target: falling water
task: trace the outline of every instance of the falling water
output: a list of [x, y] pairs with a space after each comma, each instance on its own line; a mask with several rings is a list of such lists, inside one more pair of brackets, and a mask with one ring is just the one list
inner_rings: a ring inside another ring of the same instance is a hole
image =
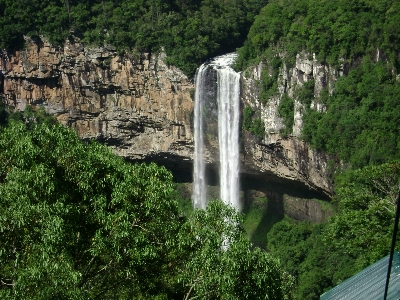
[[204, 101], [201, 100], [204, 98], [203, 92], [205, 91], [201, 88], [204, 84], [205, 78], [203, 74], [206, 69], [206, 65], [202, 64], [197, 72], [196, 79], [195, 96], [194, 119], [194, 142], [195, 146], [194, 157], [194, 174], [193, 172], [194, 187], [192, 199], [194, 208], [206, 209], [206, 190], [205, 173], [204, 150], [203, 127], [203, 121], [202, 114], [204, 106]]
[[203, 64], [199, 69], [196, 78], [195, 119], [195, 144], [194, 167], [194, 188], [193, 199], [194, 207], [204, 209], [206, 206], [206, 190], [204, 156], [203, 116], [205, 96], [204, 95], [205, 75], [208, 68], [214, 69], [217, 74], [217, 92], [218, 114], [218, 131], [220, 162], [220, 198], [227, 204], [240, 209], [239, 192], [239, 109], [240, 83], [240, 75], [230, 67], [237, 56], [234, 54], [229, 54], [215, 58], [208, 65]]
[[[239, 101], [240, 75], [229, 67], [217, 69], [218, 79], [218, 130], [220, 153], [220, 196], [223, 201], [239, 209], [239, 191], [238, 186], [239, 162]], [[222, 63], [227, 62], [224, 59]]]

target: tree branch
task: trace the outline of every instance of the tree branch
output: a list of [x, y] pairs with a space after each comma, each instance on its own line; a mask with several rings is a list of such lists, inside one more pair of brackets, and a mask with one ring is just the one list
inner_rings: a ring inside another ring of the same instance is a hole
[[3, 279], [7, 281], [13, 281], [9, 279], [4, 279], [3, 277], [0, 281], [2, 285], [11, 286], [15, 286], [15, 283], [7, 283], [3, 281]]

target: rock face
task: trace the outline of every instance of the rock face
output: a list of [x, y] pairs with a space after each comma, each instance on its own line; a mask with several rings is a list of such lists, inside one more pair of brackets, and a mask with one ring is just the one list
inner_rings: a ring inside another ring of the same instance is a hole
[[[26, 50], [13, 53], [0, 52], [0, 91], [7, 104], [22, 110], [28, 105], [42, 105], [50, 113], [54, 114], [60, 122], [75, 129], [83, 139], [96, 139], [112, 147], [117, 154], [132, 160], [155, 160], [173, 168], [185, 170], [185, 174], [191, 174], [194, 143], [192, 129], [194, 84], [179, 70], [164, 63], [165, 54], [138, 53], [120, 57], [113, 47], [86, 48], [78, 41], [68, 42], [61, 48], [57, 48], [43, 40], [26, 39]], [[292, 137], [282, 138], [278, 131], [283, 127], [282, 120], [278, 115], [277, 108], [283, 92], [293, 96], [296, 87], [313, 78], [315, 82], [315, 95], [336, 79], [337, 72], [319, 64], [305, 55], [298, 55], [295, 66], [291, 68], [284, 66], [280, 69], [279, 82], [279, 94], [271, 99], [266, 105], [260, 103], [257, 82], [261, 78], [262, 64], [255, 66], [247, 77], [242, 74], [242, 105], [251, 105], [254, 110], [260, 110], [266, 129], [265, 137], [261, 142], [244, 133], [241, 160], [241, 176], [291, 184], [295, 187], [307, 187], [330, 196], [331, 191], [329, 176], [328, 157], [323, 153], [311, 149], [299, 139], [301, 128], [301, 102], [295, 104], [295, 122]], [[217, 155], [210, 155], [207, 162], [217, 170], [216, 164]], [[315, 109], [323, 109], [316, 101]]]
[[[284, 64], [279, 70], [278, 81], [278, 93], [263, 104], [259, 98], [260, 92], [259, 83], [263, 72], [269, 72], [272, 77], [272, 71], [267, 69], [263, 62], [249, 69], [242, 77], [242, 97], [243, 105], [252, 107], [253, 111], [259, 111], [265, 127], [265, 136], [261, 141], [249, 136], [244, 136], [244, 145], [243, 172], [251, 174], [255, 170], [260, 171], [265, 174], [272, 173], [277, 175], [281, 178], [303, 183], [312, 189], [325, 193], [329, 198], [332, 193], [331, 175], [333, 171], [332, 166], [338, 163], [335, 159], [320, 151], [310, 148], [308, 144], [302, 141], [300, 137], [303, 124], [302, 119], [304, 106], [298, 99], [296, 93], [306, 82], [314, 80], [314, 96], [311, 100], [311, 108], [323, 112], [325, 108], [318, 100], [321, 92], [324, 88], [331, 94], [335, 82], [339, 76], [343, 75], [343, 70], [320, 64], [316, 61], [314, 54], [312, 60], [308, 53], [297, 54], [295, 65], [289, 68]], [[283, 138], [279, 131], [284, 128], [283, 120], [278, 113], [279, 104], [284, 94], [294, 99], [294, 123], [291, 136]]]
[[174, 67], [167, 66], [163, 61], [164, 54], [155, 55], [144, 53], [120, 57], [113, 47], [93, 48], [86, 48], [78, 42], [67, 42], [63, 48], [56, 48], [45, 41], [27, 39], [27, 49], [8, 55], [2, 51], [0, 58], [1, 92], [7, 103], [22, 111], [26, 105], [43, 105], [49, 113], [54, 114], [60, 122], [74, 128], [82, 138], [99, 140], [111, 146], [117, 154], [132, 159], [145, 159], [152, 156], [167, 157], [172, 160], [178, 157], [180, 161], [191, 161], [193, 141], [190, 120], [193, 107], [191, 96], [194, 90], [194, 86], [183, 73]]

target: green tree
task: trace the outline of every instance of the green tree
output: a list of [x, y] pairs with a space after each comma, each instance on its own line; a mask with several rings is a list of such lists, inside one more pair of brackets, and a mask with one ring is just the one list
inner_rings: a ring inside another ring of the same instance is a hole
[[204, 299], [264, 299], [267, 294], [270, 299], [289, 299], [291, 294], [291, 277], [281, 271], [278, 262], [265, 252], [252, 246], [245, 237], [237, 212], [219, 202], [211, 202], [207, 211], [194, 211], [190, 219], [183, 217], [174, 198], [175, 185], [170, 172], [153, 164], [129, 164], [98, 143], [82, 143], [74, 131], [52, 121], [42, 121], [41, 113], [28, 109], [22, 115], [24, 122], [11, 117], [7, 126], [0, 129], [0, 298], [9, 299], [132, 299], [200, 297]]
[[165, 286], [171, 258], [169, 254], [181, 222], [176, 202], [169, 198], [174, 186], [169, 172], [154, 165], [129, 165], [105, 147], [95, 143], [83, 144], [73, 131], [57, 124], [50, 127], [46, 124], [36, 124], [29, 130], [24, 123], [11, 121], [9, 127], [2, 129], [0, 137], [1, 156], [0, 195], [1, 216], [0, 221], [0, 259], [2, 284], [0, 291], [2, 298], [14, 299], [25, 298], [33, 299], [58, 298], [62, 299], [103, 298], [131, 298], [138, 295], [147, 296], [167, 293], [170, 286]]
[[[338, 178], [337, 199], [339, 203], [339, 210], [337, 215], [333, 217], [327, 229], [327, 239], [331, 241], [336, 248], [342, 249], [356, 260], [358, 269], [360, 270], [376, 261], [389, 253], [392, 233], [393, 229], [393, 222], [395, 211], [395, 200], [400, 188], [400, 165], [399, 161], [395, 161], [377, 166], [368, 166], [359, 170], [349, 171]], [[400, 235], [396, 238], [399, 239]]]
[[184, 267], [181, 279], [187, 288], [186, 299], [198, 298], [207, 299], [266, 299], [292, 299], [292, 293], [293, 279], [287, 274], [281, 271], [278, 261], [269, 254], [258, 248], [251, 250], [252, 246], [248, 240], [241, 225], [241, 219], [234, 209], [227, 207], [220, 201], [210, 201], [206, 211], [197, 210], [192, 218], [182, 227], [183, 233], [180, 237], [184, 239], [182, 244], [190, 256]]
[[330, 224], [312, 224], [308, 222], [295, 222], [289, 219], [285, 219], [273, 225], [274, 226], [268, 234], [268, 250], [282, 262], [282, 268], [294, 276], [296, 280], [296, 293], [297, 299], [319, 299], [321, 294], [338, 284], [355, 273], [354, 264], [354, 259], [341, 249], [335, 249], [330, 243], [329, 239], [325, 239], [325, 228]]

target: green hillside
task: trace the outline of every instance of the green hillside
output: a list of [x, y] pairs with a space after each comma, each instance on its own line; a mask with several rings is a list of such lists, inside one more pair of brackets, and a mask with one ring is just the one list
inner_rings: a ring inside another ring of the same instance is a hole
[[[267, 103], [270, 97], [277, 94], [278, 69], [284, 64], [292, 68], [297, 53], [315, 53], [318, 62], [333, 67], [346, 66], [345, 74], [337, 80], [331, 93], [325, 88], [318, 99], [314, 99], [314, 80], [307, 82], [294, 96], [303, 106], [303, 128], [301, 138], [309, 143], [311, 147], [325, 151], [341, 161], [340, 165], [333, 166], [335, 193], [333, 202], [338, 208], [337, 214], [325, 224], [318, 225], [285, 219], [274, 226], [268, 234], [268, 250], [280, 259], [285, 270], [296, 277], [296, 294], [298, 299], [319, 299], [319, 295], [370, 264], [388, 254], [393, 226], [396, 197], [400, 187], [400, 81], [398, 76], [400, 69], [400, 6], [398, 1], [319, 1], [315, 0], [299, 1], [271, 0], [256, 17], [244, 45], [240, 48], [236, 68], [243, 70], [262, 60], [272, 73], [266, 69], [260, 83], [260, 99], [263, 104]], [[285, 136], [291, 135], [294, 115], [294, 100], [284, 94], [278, 110], [286, 127], [281, 133]], [[325, 110], [320, 113], [311, 108], [311, 100], [324, 104]]]
[[[42, 35], [58, 46], [68, 38], [78, 37], [87, 45], [114, 45], [122, 56], [127, 51], [166, 51], [169, 63], [177, 66], [190, 76], [194, 75], [196, 68], [207, 59], [216, 55], [237, 50], [239, 55], [235, 68], [243, 70], [263, 60], [274, 76], [264, 76], [260, 82], [260, 99], [264, 106], [277, 91], [278, 69], [284, 65], [292, 67], [299, 52], [315, 53], [318, 62], [332, 67], [347, 66], [344, 76], [339, 78], [331, 91], [323, 90], [318, 99], [313, 99], [314, 82], [310, 81], [297, 91], [296, 100], [283, 95], [278, 111], [284, 120], [283, 136], [290, 136], [293, 123], [294, 100], [302, 102], [304, 125], [301, 138], [315, 148], [331, 154], [340, 164], [331, 164], [335, 190], [332, 202], [337, 208], [337, 214], [324, 224], [299, 223], [286, 218], [276, 223], [266, 237], [258, 237], [260, 241], [267, 241], [268, 253], [250, 245], [240, 226], [240, 216], [218, 204], [213, 204], [207, 212], [196, 212], [193, 216], [184, 217], [177, 204], [175, 186], [168, 171], [155, 165], [129, 165], [101, 145], [81, 143], [74, 132], [57, 125], [42, 112], [35, 113], [30, 110], [8, 116], [3, 108], [0, 113], [2, 127], [0, 133], [0, 297], [10, 299], [82, 299], [109, 298], [168, 299], [197, 297], [203, 299], [258, 299], [267, 293], [273, 299], [292, 299], [291, 286], [297, 299], [319, 299], [319, 295], [389, 253], [396, 199], [400, 183], [400, 2], [395, 0], [263, 0], [170, 0], [126, 0], [110, 1], [88, 0], [0, 0], [0, 47], [10, 51], [23, 48], [23, 35]], [[245, 107], [242, 128], [261, 138], [264, 129], [260, 119], [254, 120], [254, 111]], [[229, 251], [222, 252], [220, 246], [228, 233], [231, 240]], [[312, 100], [322, 103], [326, 109], [321, 113], [310, 107]], [[233, 223], [225, 224], [221, 215], [233, 219]], [[247, 218], [258, 216], [253, 211]], [[133, 217], [137, 223], [128, 222]]]
[[238, 47], [242, 45], [255, 16], [268, 1], [264, 0], [209, 0], [205, 1], [171, 0], [120, 0], [116, 1], [90, 0], [39, 0], [30, 1], [24, 0], [0, 0], [0, 48], [10, 49], [23, 47], [23, 35], [44, 35], [53, 43], [61, 45], [68, 38], [74, 36], [80, 37], [84, 43], [97, 45], [112, 44], [122, 53], [126, 50], [135, 50], [158, 52], [163, 47], [167, 51], [170, 63], [179, 67], [189, 75], [193, 75], [197, 67], [207, 59], [216, 55], [234, 51]]

